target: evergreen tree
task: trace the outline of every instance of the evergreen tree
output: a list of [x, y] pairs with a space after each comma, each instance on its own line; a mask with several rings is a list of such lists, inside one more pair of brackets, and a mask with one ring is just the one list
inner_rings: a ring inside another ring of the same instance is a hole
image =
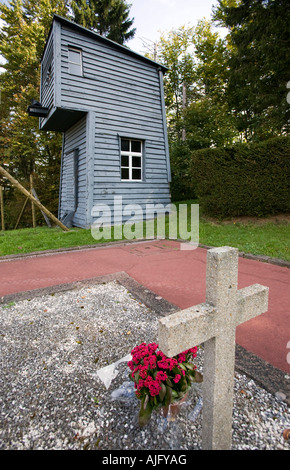
[[[27, 108], [33, 98], [38, 99], [40, 92], [40, 61], [54, 13], [64, 16], [68, 15], [68, 2], [64, 0], [11, 0], [8, 5], [0, 4], [0, 17], [3, 23], [0, 32], [0, 54], [4, 59], [4, 72], [0, 74], [1, 100], [0, 125], [0, 164], [6, 164], [8, 169], [24, 186], [28, 186], [30, 174], [35, 172], [35, 181], [38, 182], [37, 191], [42, 204], [47, 204], [51, 211], [57, 215], [59, 174], [61, 147], [61, 135], [47, 132], [39, 132], [38, 120], [29, 116], [27, 112]], [[9, 184], [5, 182], [6, 189], [5, 194], [7, 204], [7, 197], [14, 198], [13, 209], [13, 214], [8, 214], [8, 222], [12, 228], [23, 203], [23, 196], [13, 191]], [[21, 206], [17, 207], [17, 201]], [[41, 221], [43, 216], [39, 215]]]
[[289, 120], [290, 110], [287, 101], [287, 84], [289, 80], [290, 59], [289, 55], [290, 39], [290, 13], [288, 0], [219, 0], [219, 5], [215, 12], [215, 19], [229, 29], [228, 39], [232, 48], [228, 62], [229, 70], [229, 78], [227, 90], [227, 101], [236, 114], [239, 130], [243, 132], [246, 140], [259, 140], [289, 132]]
[[87, 0], [71, 0], [72, 20], [86, 28], [95, 30], [97, 29], [96, 16], [94, 8], [90, 4]]
[[136, 29], [129, 29], [132, 27], [134, 20], [129, 18], [130, 10], [130, 6], [123, 0], [72, 0], [71, 5], [74, 17], [74, 21], [83, 26], [89, 28], [110, 39], [120, 44], [123, 44], [130, 39], [134, 37]]

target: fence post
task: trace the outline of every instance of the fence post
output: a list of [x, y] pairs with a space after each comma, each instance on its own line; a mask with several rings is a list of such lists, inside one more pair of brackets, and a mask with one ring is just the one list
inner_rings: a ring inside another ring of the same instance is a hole
[[[33, 200], [31, 200], [32, 217], [33, 228], [36, 228], [36, 221], [35, 210], [35, 206]], [[33, 196], [33, 176], [34, 175], [30, 174], [30, 191]]]
[[3, 191], [4, 189], [1, 185], [0, 187], [0, 197], [1, 215], [1, 227], [2, 231], [5, 231], [5, 227], [4, 210], [4, 204]]

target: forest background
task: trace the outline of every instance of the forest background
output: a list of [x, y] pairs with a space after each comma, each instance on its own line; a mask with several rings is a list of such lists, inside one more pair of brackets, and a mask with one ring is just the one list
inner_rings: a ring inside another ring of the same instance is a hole
[[[219, 0], [209, 20], [200, 20], [195, 27], [182, 26], [161, 35], [152, 52], [148, 51], [147, 55], [168, 67], [168, 72], [165, 76], [165, 95], [173, 181], [171, 187], [173, 200], [191, 199], [197, 196], [194, 185], [190, 184], [193, 157], [198, 151], [227, 149], [263, 144], [263, 153], [267, 156], [267, 146], [277, 139], [285, 139], [289, 134], [290, 83], [289, 34], [290, 18], [288, 0]], [[0, 34], [0, 54], [4, 59], [4, 72], [0, 74], [1, 105], [0, 110], [0, 164], [27, 188], [32, 174], [37, 195], [44, 206], [57, 216], [58, 210], [59, 182], [62, 138], [61, 134], [50, 132], [38, 132], [38, 120], [28, 116], [27, 108], [33, 98], [39, 98], [40, 76], [40, 60], [53, 16], [56, 13], [95, 31], [125, 46], [135, 34], [134, 19], [130, 18], [130, 4], [123, 0], [39, 0], [12, 0], [6, 5], [0, 4], [1, 29]], [[14, 189], [8, 181], [3, 179], [0, 184], [4, 188], [5, 218], [6, 228], [13, 229], [23, 204], [23, 195]], [[22, 218], [20, 227], [29, 227], [32, 223], [29, 204]], [[289, 161], [289, 144], [280, 146], [280, 159]], [[227, 34], [222, 37], [216, 29], [216, 25], [226, 28]], [[46, 224], [41, 214], [37, 210], [37, 224]]]

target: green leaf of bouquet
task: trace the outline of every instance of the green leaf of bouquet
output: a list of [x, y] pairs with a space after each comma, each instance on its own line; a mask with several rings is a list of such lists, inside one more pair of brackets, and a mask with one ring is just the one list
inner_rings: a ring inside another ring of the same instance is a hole
[[188, 370], [187, 372], [187, 376], [191, 378], [194, 378], [195, 376], [195, 371], [193, 370]]
[[143, 427], [144, 426], [150, 422], [152, 411], [153, 408], [149, 401], [144, 409], [142, 402], [141, 405], [139, 413], [139, 425]]
[[195, 368], [195, 366], [193, 364], [189, 363], [184, 363], [187, 369], [192, 370], [196, 369]]
[[175, 399], [179, 397], [179, 393], [175, 390], [172, 390], [172, 398]]
[[186, 382], [184, 383], [183, 383], [180, 389], [182, 392], [183, 392], [187, 390], [187, 382]]
[[172, 399], [172, 393], [173, 391], [171, 387], [166, 387], [166, 392], [164, 405], [167, 406], [171, 403]]
[[161, 391], [159, 393], [159, 397], [161, 402], [163, 401], [166, 394], [166, 387], [162, 382], [161, 385]]

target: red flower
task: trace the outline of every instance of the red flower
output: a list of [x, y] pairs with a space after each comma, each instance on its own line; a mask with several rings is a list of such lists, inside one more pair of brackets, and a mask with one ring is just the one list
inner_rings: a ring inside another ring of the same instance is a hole
[[186, 373], [182, 368], [181, 364], [188, 361], [193, 357], [196, 357], [197, 348], [191, 348], [179, 354], [173, 358], [168, 357], [158, 350], [158, 344], [154, 343], [148, 344], [142, 343], [131, 350], [132, 360], [127, 363], [132, 372], [130, 374], [135, 383], [135, 392], [137, 397], [141, 399], [146, 394], [153, 398], [158, 395], [164, 386], [169, 386], [165, 382], [170, 378], [176, 385]]
[[143, 367], [141, 366], [140, 370], [140, 374], [139, 372], [141, 378], [145, 379], [147, 376], [147, 367], [143, 366]]
[[156, 350], [157, 348], [158, 350], [158, 344], [154, 343], [152, 343], [148, 345], [148, 348], [149, 354], [153, 354]]
[[168, 377], [166, 373], [162, 371], [160, 371], [157, 373], [156, 380], [159, 381], [165, 381]]
[[167, 359], [163, 359], [157, 363], [159, 368], [165, 369], [169, 369], [169, 361]]
[[140, 379], [139, 380], [139, 381], [137, 385], [137, 390], [139, 390], [144, 386], [145, 382], [144, 380]]
[[149, 392], [151, 396], [155, 396], [158, 395], [161, 390], [161, 386], [159, 382], [157, 381], [152, 381], [149, 386]]
[[169, 369], [172, 370], [178, 363], [179, 362], [175, 359], [169, 359]]
[[178, 383], [180, 381], [181, 377], [181, 375], [180, 374], [176, 374], [175, 378], [172, 380], [176, 383]]
[[178, 355], [178, 362], [181, 363], [185, 361], [186, 359], [186, 354], [184, 353], [182, 353]]
[[131, 371], [133, 371], [135, 366], [133, 362], [131, 361], [128, 362], [128, 367], [129, 367]]

